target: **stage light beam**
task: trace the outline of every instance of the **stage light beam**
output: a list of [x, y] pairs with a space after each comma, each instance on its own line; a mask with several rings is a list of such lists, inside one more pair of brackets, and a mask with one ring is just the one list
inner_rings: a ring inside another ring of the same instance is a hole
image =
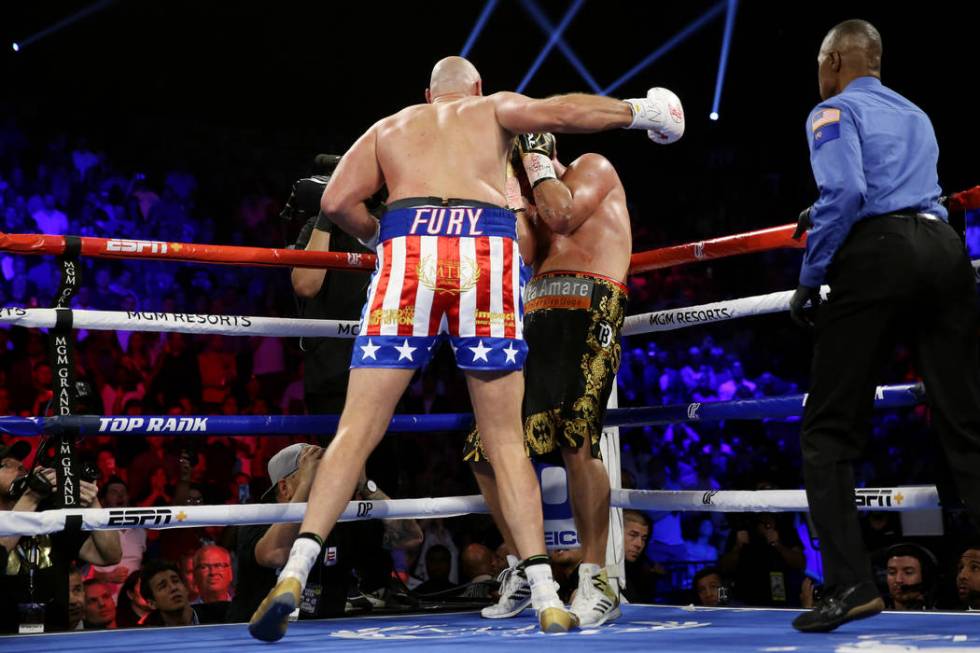
[[715, 90], [711, 115], [713, 120], [718, 120], [721, 96], [726, 72], [735, 20], [738, 4], [738, 0], [728, 0], [728, 6], [727, 10], [718, 71], [716, 78]]
[[[573, 67], [588, 85], [596, 95], [601, 92], [601, 88], [597, 82], [579, 58], [563, 38], [559, 37], [556, 44], [559, 49]], [[523, 7], [546, 35], [554, 33], [557, 29], [548, 19], [537, 3], [532, 0], [521, 0]]]
[[689, 24], [660, 47], [638, 63], [602, 91], [603, 96], [613, 92], [637, 75], [637, 74], [686, 40], [695, 33], [704, 27], [723, 12], [726, 5], [726, 0], [722, 0], [707, 11], [701, 16]]
[[516, 89], [518, 93], [522, 93], [534, 76], [549, 54], [553, 49], [572, 20], [584, 4], [584, 0], [574, 0], [557, 27], [551, 34], [548, 41], [539, 53], [535, 60]]
[[487, 0], [459, 56], [467, 57], [475, 44], [476, 41], [486, 24], [490, 16], [498, 4], [498, 0]]

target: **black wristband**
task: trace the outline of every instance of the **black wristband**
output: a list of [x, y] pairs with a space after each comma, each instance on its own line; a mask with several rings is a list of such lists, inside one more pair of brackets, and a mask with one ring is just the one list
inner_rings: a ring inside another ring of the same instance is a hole
[[316, 217], [315, 226], [316, 229], [329, 233], [333, 233], [332, 232], [334, 225], [325, 215], [321, 210]]

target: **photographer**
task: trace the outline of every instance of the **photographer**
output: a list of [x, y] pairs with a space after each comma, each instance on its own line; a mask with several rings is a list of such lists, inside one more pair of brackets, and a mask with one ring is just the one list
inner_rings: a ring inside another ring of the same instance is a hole
[[794, 606], [798, 603], [806, 561], [801, 541], [788, 514], [758, 513], [731, 515], [732, 527], [726, 552], [719, 560], [718, 566], [725, 576], [733, 579], [735, 596], [738, 601], [747, 606]]
[[[294, 185], [292, 194], [281, 215], [284, 220], [305, 221], [293, 248], [311, 251], [348, 252], [366, 254], [372, 253], [346, 232], [335, 227], [319, 210], [320, 197], [341, 157], [321, 154], [316, 157], [313, 176], [299, 180]], [[370, 272], [358, 271], [292, 268], [291, 281], [295, 293], [301, 299], [300, 316], [308, 319], [358, 320], [365, 302]], [[354, 340], [347, 338], [302, 338], [299, 345], [304, 352], [304, 383], [306, 408], [310, 414], [337, 414], [343, 408]], [[368, 207], [378, 217], [382, 207], [381, 198], [375, 197]]]
[[[422, 542], [422, 532], [414, 520], [374, 520], [339, 524], [330, 534], [319, 557], [321, 561], [311, 576], [300, 605], [300, 619], [342, 615], [351, 589], [367, 593], [386, 589], [392, 570], [391, 552], [395, 550], [417, 550]], [[241, 526], [238, 537], [238, 582], [228, 615], [228, 622], [247, 621], [276, 581], [276, 571], [286, 563], [289, 551], [299, 531], [299, 523]], [[272, 485], [262, 496], [263, 501], [279, 503], [301, 503], [307, 501], [317, 465], [324, 450], [314, 445], [298, 443], [284, 448], [269, 461], [268, 472]], [[372, 481], [363, 478], [353, 498], [372, 501], [389, 499]]]
[[[82, 532], [67, 530], [59, 533], [29, 537], [15, 536], [0, 538], [0, 554], [5, 554], [5, 573], [0, 580], [0, 632], [17, 632], [18, 605], [28, 603], [46, 603], [45, 630], [63, 630], [69, 627], [69, 573], [75, 560], [103, 566], [117, 564], [122, 555], [119, 533], [115, 531]], [[6, 510], [35, 512], [56, 489], [56, 474], [53, 469], [38, 466], [28, 475], [21, 461], [30, 453], [30, 446], [17, 444], [0, 448], [0, 464], [4, 465], [0, 480], [0, 508]], [[96, 483], [79, 480], [80, 508], [100, 508]]]

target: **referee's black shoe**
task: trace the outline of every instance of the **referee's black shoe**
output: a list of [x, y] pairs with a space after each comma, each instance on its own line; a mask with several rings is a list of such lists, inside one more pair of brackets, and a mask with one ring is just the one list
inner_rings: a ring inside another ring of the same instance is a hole
[[835, 589], [819, 600], [813, 609], [798, 616], [793, 622], [793, 627], [802, 632], [830, 632], [846, 622], [874, 616], [884, 609], [884, 603], [875, 585], [871, 582], [863, 582], [858, 584]]

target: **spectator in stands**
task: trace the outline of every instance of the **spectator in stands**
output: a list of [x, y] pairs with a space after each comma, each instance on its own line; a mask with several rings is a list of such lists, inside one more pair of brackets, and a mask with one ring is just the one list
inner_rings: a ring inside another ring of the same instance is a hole
[[98, 482], [104, 493], [110, 478], [117, 477], [121, 478], [119, 472], [115, 455], [111, 449], [106, 448], [99, 451], [96, 458], [96, 465], [99, 471], [100, 476]]
[[721, 383], [718, 387], [718, 400], [725, 401], [736, 399], [750, 399], [754, 397], [758, 386], [752, 381], [746, 378], [744, 372], [741, 362], [735, 360], [730, 367], [731, 378]]
[[[18, 611], [16, 606], [20, 603], [33, 602], [48, 603], [45, 612], [45, 630], [66, 630], [69, 626], [69, 591], [70, 571], [77, 560], [102, 565], [117, 564], [122, 557], [119, 536], [116, 531], [100, 531], [77, 533], [63, 532], [32, 537], [10, 536], [0, 538], [0, 552], [6, 561], [5, 575], [0, 576], [0, 632], [14, 632], [17, 628]], [[56, 488], [56, 475], [53, 469], [38, 467], [31, 472], [35, 477], [18, 498], [12, 492], [12, 485], [27, 474], [22, 461], [30, 452], [30, 447], [20, 443], [0, 446], [0, 510], [35, 512]], [[100, 508], [97, 485], [85, 481], [79, 481], [80, 507]], [[35, 567], [31, 560], [41, 561]]]
[[956, 586], [958, 598], [963, 608], [969, 610], [980, 610], [980, 541], [968, 545], [963, 550], [957, 563]]
[[178, 568], [180, 569], [182, 578], [188, 590], [188, 600], [193, 604], [201, 603], [200, 593], [197, 586], [195, 570], [195, 563], [196, 551], [193, 551], [181, 554], [178, 560]]
[[[88, 576], [88, 580], [96, 580], [105, 584], [110, 590], [113, 600], [117, 600], [122, 585], [130, 575], [140, 569], [147, 546], [147, 533], [144, 528], [118, 530], [122, 554], [119, 564], [104, 566], [92, 565]], [[110, 477], [107, 483], [101, 487], [100, 492], [103, 506], [107, 508], [129, 507], [128, 489], [125, 482], [120, 477]]]
[[[148, 448], [134, 458], [128, 467], [129, 472], [128, 493], [142, 505], [153, 505], [144, 503], [152, 492], [154, 474], [158, 468], [163, 469], [163, 477], [156, 479], [157, 487], [156, 491], [158, 495], [166, 492], [165, 486], [168, 478], [176, 478], [179, 471], [179, 463], [176, 457], [166, 450], [167, 436], [148, 436], [143, 439]], [[160, 496], [153, 496], [154, 503]]]
[[226, 604], [221, 603], [192, 606], [188, 600], [186, 587], [175, 564], [164, 561], [154, 560], [144, 565], [140, 578], [141, 592], [152, 611], [141, 620], [140, 626], [184, 626], [202, 624], [223, 623]]
[[110, 629], [115, 627], [116, 606], [112, 594], [112, 589], [108, 584], [94, 579], [84, 581], [84, 596], [85, 600], [84, 615], [84, 628], [88, 630]]
[[716, 607], [724, 604], [723, 598], [721, 592], [723, 585], [722, 578], [719, 570], [714, 567], [705, 567], [695, 574], [692, 584], [696, 599], [696, 605], [708, 607]]
[[466, 546], [460, 554], [460, 564], [463, 582], [469, 585], [462, 595], [469, 598], [490, 598], [495, 586], [498, 575], [508, 566], [506, 560], [501, 558], [494, 552], [484, 545], [475, 542]]
[[901, 543], [888, 548], [886, 555], [886, 568], [889, 608], [901, 611], [915, 611], [928, 610], [934, 608], [934, 582], [937, 571], [935, 557], [928, 549], [913, 543]]
[[174, 503], [171, 495], [166, 470], [161, 466], [154, 468], [150, 475], [150, 482], [149, 487], [145, 495], [139, 501], [137, 505], [143, 507], [171, 506]]
[[126, 628], [138, 626], [140, 622], [152, 609], [142, 596], [140, 592], [140, 581], [141, 571], [134, 571], [128, 577], [120, 590], [116, 604], [116, 613], [115, 622], [117, 628]]
[[[417, 550], [421, 543], [421, 532], [414, 520], [376, 520], [337, 524], [327, 539], [320, 556], [322, 563], [314, 569], [307, 584], [307, 596], [312, 598], [301, 605], [300, 618], [318, 618], [343, 614], [349, 591], [374, 592], [387, 588], [392, 570], [391, 551], [395, 549]], [[276, 570], [284, 565], [299, 528], [298, 523], [241, 527], [237, 538], [238, 581], [228, 616], [230, 622], [247, 621], [276, 581]], [[263, 501], [279, 503], [306, 502], [322, 448], [298, 442], [279, 451], [269, 460], [267, 468], [272, 485], [262, 496]], [[372, 481], [364, 481], [355, 493], [356, 498], [366, 500], [383, 500], [388, 498]]]
[[230, 553], [223, 547], [216, 545], [207, 545], [200, 548], [194, 556], [194, 571], [195, 583], [200, 595], [199, 601], [206, 604], [231, 601], [232, 595], [230, 590], [233, 580], [233, 576]]
[[457, 586], [449, 580], [452, 558], [449, 549], [442, 544], [430, 546], [425, 555], [425, 561], [428, 578], [425, 582], [414, 589], [419, 595], [439, 594]]
[[549, 551], [549, 555], [553, 578], [559, 585], [558, 595], [566, 603], [570, 603], [572, 599], [572, 594], [578, 589], [579, 583], [578, 568], [582, 560], [582, 548], [570, 548], [566, 549], [554, 549]]
[[717, 548], [710, 542], [714, 534], [714, 523], [709, 516], [700, 519], [696, 522], [698, 529], [696, 541], [685, 541], [688, 553], [688, 560], [702, 562], [713, 562], [717, 560], [718, 556]]
[[632, 603], [644, 603], [653, 601], [657, 577], [663, 574], [663, 570], [651, 565], [644, 554], [650, 535], [652, 526], [649, 517], [640, 511], [632, 510], [623, 510], [626, 586], [623, 591], [624, 596]]
[[85, 614], [86, 600], [81, 569], [72, 568], [69, 573], [68, 622], [67, 630], [76, 630], [84, 627], [83, 620]]
[[806, 562], [801, 541], [791, 522], [780, 515], [768, 513], [757, 514], [739, 513], [734, 519], [726, 553], [718, 560], [721, 571], [733, 579], [737, 599], [743, 604], [753, 606], [797, 606]]

